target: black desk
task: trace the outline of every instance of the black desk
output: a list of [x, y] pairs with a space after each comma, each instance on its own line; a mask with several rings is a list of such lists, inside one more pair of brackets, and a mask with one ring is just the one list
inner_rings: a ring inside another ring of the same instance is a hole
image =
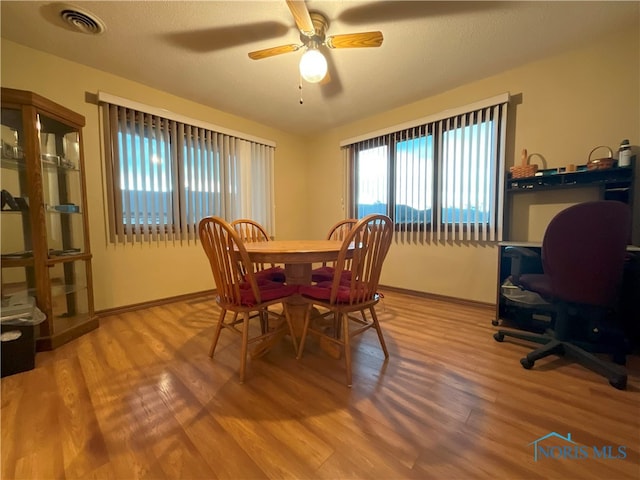
[[[541, 243], [527, 242], [499, 242], [498, 282], [495, 319], [492, 323], [498, 325], [504, 322], [509, 326], [531, 331], [542, 332], [548, 327], [553, 318], [553, 312], [543, 307], [524, 307], [520, 304], [511, 301], [503, 295], [501, 287], [511, 273], [511, 259], [505, 255], [505, 248], [509, 246], [517, 246], [530, 249], [540, 255], [541, 250]], [[619, 322], [636, 349], [640, 348], [640, 247], [631, 246], [627, 247], [629, 255], [625, 267], [619, 309]], [[538, 254], [538, 259], [523, 258], [521, 266], [521, 273], [543, 273], [542, 265]]]

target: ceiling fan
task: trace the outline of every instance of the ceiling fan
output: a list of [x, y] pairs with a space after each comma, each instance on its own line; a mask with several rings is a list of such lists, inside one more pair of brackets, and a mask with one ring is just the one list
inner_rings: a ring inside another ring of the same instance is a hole
[[327, 61], [318, 48], [325, 46], [330, 49], [380, 47], [384, 39], [381, 31], [376, 31], [326, 36], [329, 24], [328, 19], [321, 12], [309, 11], [304, 0], [285, 0], [293, 16], [300, 33], [301, 44], [288, 44], [250, 52], [248, 56], [254, 60], [262, 59], [281, 54], [298, 51], [302, 48], [306, 49], [300, 61], [300, 71], [302, 78], [311, 83], [317, 83], [323, 80], [328, 81], [327, 69], [328, 71]]

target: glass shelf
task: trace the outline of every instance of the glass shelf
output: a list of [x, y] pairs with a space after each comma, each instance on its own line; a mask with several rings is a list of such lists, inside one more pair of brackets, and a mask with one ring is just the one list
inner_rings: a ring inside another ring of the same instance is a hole
[[71, 160], [67, 159], [63, 157], [46, 155], [41, 155], [41, 164], [45, 169], [60, 172], [80, 172], [80, 170], [77, 166], [77, 163]]
[[57, 285], [52, 287], [52, 297], [64, 295], [69, 295], [69, 294], [81, 292], [82, 290], [86, 290], [86, 287], [79, 287], [75, 285]]
[[68, 211], [63, 209], [55, 208], [58, 207], [64, 207], [64, 205], [56, 206], [52, 206], [48, 205], [50, 206], [46, 206], [46, 209], [47, 213], [60, 214], [64, 214], [71, 215], [76, 214], [80, 214], [83, 213], [78, 210], [79, 211]]
[[10, 210], [6, 209], [4, 210], [0, 210], [1, 213], [4, 214], [26, 214], [29, 212], [26, 210]]
[[21, 170], [26, 170], [26, 164], [24, 159], [5, 158], [4, 156], [0, 158], [0, 167], [4, 169]]

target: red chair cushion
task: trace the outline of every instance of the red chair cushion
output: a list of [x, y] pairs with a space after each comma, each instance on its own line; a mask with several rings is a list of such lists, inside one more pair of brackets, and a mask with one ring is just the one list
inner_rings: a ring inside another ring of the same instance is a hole
[[260, 271], [255, 272], [255, 276], [258, 281], [262, 279], [268, 280], [270, 281], [284, 283], [286, 279], [285, 270], [281, 267], [271, 267]]
[[[273, 283], [278, 283], [279, 285], [279, 282], [273, 282], [266, 277], [259, 277], [254, 275], [254, 276], [259, 287]], [[239, 285], [241, 289], [250, 289], [251, 287], [250, 283], [248, 281], [244, 280], [244, 281], [239, 284], [241, 285]]]
[[[262, 302], [288, 297], [298, 292], [298, 285], [287, 285], [277, 282], [271, 282], [267, 281], [258, 285]], [[241, 289], [241, 304], [247, 306], [252, 306], [257, 303], [253, 291], [247, 282], [240, 285]]]
[[312, 281], [315, 282], [332, 281], [335, 270], [332, 266], [324, 266], [312, 270]]
[[[335, 273], [335, 268], [328, 266], [323, 266], [325, 267], [320, 267], [312, 271], [312, 281], [318, 283], [332, 281]], [[351, 278], [351, 271], [347, 270], [342, 272], [341, 277], [341, 282], [349, 282]]]
[[[299, 287], [299, 293], [304, 296], [320, 300], [329, 301], [331, 296], [332, 285], [333, 281], [327, 281], [312, 285], [304, 285]], [[337, 303], [348, 303], [350, 299], [351, 288], [349, 284], [343, 281], [338, 288], [337, 297], [336, 299]]]

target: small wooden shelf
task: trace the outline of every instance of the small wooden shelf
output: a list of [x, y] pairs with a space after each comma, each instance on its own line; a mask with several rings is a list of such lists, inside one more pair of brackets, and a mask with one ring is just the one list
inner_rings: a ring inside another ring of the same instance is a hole
[[[522, 178], [512, 178], [508, 174], [505, 183], [504, 221], [505, 240], [513, 240], [511, 223], [514, 219], [514, 205], [539, 204], [544, 203], [546, 198], [563, 198], [563, 202], [571, 202], [571, 198], [584, 198], [621, 201], [631, 206], [633, 218], [638, 218], [637, 206], [634, 205], [636, 196], [635, 175], [635, 160], [630, 166], [588, 170], [586, 165], [579, 165], [576, 172], [565, 172], [563, 168], [541, 170], [537, 176]], [[639, 233], [633, 233], [633, 242], [640, 241]], [[551, 192], [559, 192], [553, 196]]]
[[598, 186], [610, 186], [613, 188], [630, 188], [633, 182], [633, 167], [615, 167], [607, 169], [595, 170], [586, 170], [586, 166], [584, 170], [573, 172], [560, 172], [556, 169], [544, 170], [541, 171], [542, 175], [532, 177], [520, 178], [508, 178], [506, 186], [507, 194], [511, 194], [525, 191], [536, 191], [563, 188]]

